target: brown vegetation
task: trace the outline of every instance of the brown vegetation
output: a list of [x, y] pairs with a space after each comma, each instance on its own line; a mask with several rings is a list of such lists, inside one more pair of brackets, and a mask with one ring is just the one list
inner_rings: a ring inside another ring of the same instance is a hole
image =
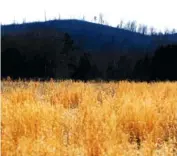
[[148, 156], [155, 155], [177, 155], [177, 98], [176, 94], [177, 90], [177, 83], [173, 82], [153, 83], [139, 83], [123, 81], [119, 82], [100, 83], [90, 82], [86, 83], [80, 82], [65, 81], [57, 82], [51, 80], [50, 82], [38, 82], [32, 81], [28, 82], [18, 81], [14, 82], [7, 80], [2, 82], [3, 85], [1, 97], [2, 101], [2, 156], [19, 155], [50, 156], [77, 156], [81, 155], [86, 156], [101, 156], [140, 155]]

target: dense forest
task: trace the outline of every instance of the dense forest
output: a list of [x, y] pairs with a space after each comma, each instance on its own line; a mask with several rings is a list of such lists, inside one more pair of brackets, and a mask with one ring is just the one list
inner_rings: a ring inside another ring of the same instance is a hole
[[47, 80], [51, 78], [58, 79], [70, 79], [87, 81], [88, 80], [128, 80], [143, 81], [166, 80], [177, 80], [177, 45], [173, 44], [159, 46], [153, 53], [143, 52], [137, 51], [133, 49], [131, 51], [122, 53], [111, 49], [107, 52], [96, 53], [90, 52], [78, 46], [72, 38], [69, 33], [63, 32], [59, 32], [54, 29], [50, 29], [49, 27], [43, 27], [43, 28], [31, 30], [21, 33], [15, 33], [2, 35], [2, 51], [1, 55], [2, 65], [2, 78], [9, 76], [13, 79], [23, 78], [26, 79], [36, 79]]

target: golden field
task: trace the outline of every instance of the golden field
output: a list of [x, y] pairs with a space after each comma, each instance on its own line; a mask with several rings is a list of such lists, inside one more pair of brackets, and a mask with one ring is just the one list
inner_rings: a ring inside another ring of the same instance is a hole
[[27, 82], [6, 80], [1, 82], [3, 83], [1, 94], [2, 108], [1, 137], [2, 155], [5, 156], [135, 156], [170, 156], [177, 155], [177, 82], [139, 83], [125, 81], [104, 83], [88, 82], [89, 83], [66, 81], [56, 82], [51, 80], [50, 82], [39, 82], [31, 81]]

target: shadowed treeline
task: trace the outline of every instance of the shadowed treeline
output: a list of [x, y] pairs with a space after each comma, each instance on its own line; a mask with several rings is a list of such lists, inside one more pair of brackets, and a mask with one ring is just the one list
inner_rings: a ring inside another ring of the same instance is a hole
[[112, 51], [100, 53], [85, 51], [74, 42], [68, 33], [59, 32], [46, 26], [46, 27], [36, 29], [32, 29], [24, 33], [19, 33], [7, 34], [2, 36], [2, 78], [9, 76], [14, 79], [22, 78], [29, 79], [37, 79], [39, 78], [45, 80], [52, 78], [57, 79], [61, 79], [90, 80], [128, 80], [142, 81], [161, 80], [177, 80], [177, 45], [162, 46], [156, 49], [153, 54], [151, 53], [142, 53], [134, 50], [127, 52], [118, 52]]

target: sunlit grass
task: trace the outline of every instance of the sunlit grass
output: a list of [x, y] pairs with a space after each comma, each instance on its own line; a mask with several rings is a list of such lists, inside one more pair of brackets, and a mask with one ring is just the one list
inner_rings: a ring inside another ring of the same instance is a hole
[[126, 155], [124, 156], [139, 155], [147, 156], [156, 155], [177, 155], [177, 83], [173, 82], [145, 83], [139, 83], [124, 81], [119, 82], [101, 83], [87, 82], [89, 83], [67, 81], [55, 82], [38, 82], [31, 81], [27, 82], [19, 81], [15, 82], [8, 80], [2, 82], [3, 86], [1, 94], [2, 104], [2, 156], [20, 155], [25, 156], [29, 155], [40, 156], [46, 155], [47, 156], [77, 156], [81, 155], [86, 156], [117, 156]]

